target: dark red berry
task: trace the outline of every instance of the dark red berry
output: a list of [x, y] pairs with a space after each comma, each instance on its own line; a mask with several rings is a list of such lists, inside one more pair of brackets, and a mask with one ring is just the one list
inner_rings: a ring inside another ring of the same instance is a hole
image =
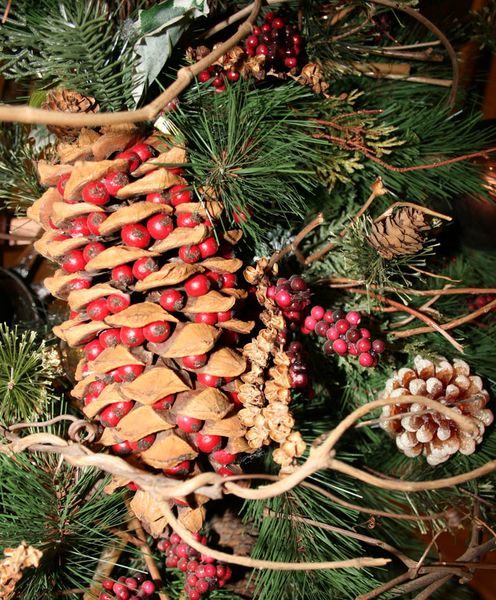
[[129, 286], [134, 282], [134, 278], [132, 268], [128, 265], [120, 265], [113, 268], [111, 272], [111, 281], [116, 282], [123, 286]]
[[136, 224], [128, 224], [123, 227], [121, 231], [121, 239], [127, 246], [139, 248], [143, 249], [148, 247], [151, 237], [146, 227], [143, 225], [135, 223]]
[[158, 265], [154, 259], [150, 257], [143, 257], [134, 262], [132, 269], [132, 273], [136, 279], [141, 280], [145, 279], [149, 275], [159, 269]]
[[186, 245], [180, 247], [178, 253], [179, 258], [184, 262], [188, 264], [192, 264], [198, 262], [202, 257], [199, 246], [197, 245]]
[[208, 70], [204, 70], [199, 73], [198, 78], [200, 82], [205, 83], [205, 82], [210, 81], [209, 80], [211, 76]]
[[74, 273], [79, 271], [84, 270], [86, 263], [82, 251], [78, 249], [73, 249], [66, 254], [62, 259], [61, 266], [66, 272], [70, 273]]
[[177, 426], [183, 431], [189, 433], [194, 433], [199, 431], [203, 425], [203, 421], [199, 419], [185, 415], [178, 415], [176, 421]]
[[237, 276], [233, 273], [223, 273], [222, 276], [222, 283], [221, 287], [222, 289], [231, 288], [235, 288], [237, 285]]
[[129, 294], [112, 294], [107, 297], [106, 303], [107, 301], [107, 306], [110, 312], [114, 314], [122, 311], [129, 307], [131, 302]]
[[130, 365], [124, 365], [117, 368], [117, 373], [121, 381], [130, 382], [135, 380], [138, 376], [142, 374], [144, 370], [144, 365], [132, 364]]
[[210, 287], [210, 282], [208, 278], [203, 274], [199, 274], [188, 279], [184, 285], [185, 290], [188, 295], [192, 297], [197, 297], [201, 296], [205, 294], [209, 291]]
[[345, 340], [343, 340], [338, 338], [334, 341], [332, 346], [334, 351], [338, 354], [342, 355], [346, 354], [348, 350], [348, 346]]
[[373, 356], [369, 353], [368, 352], [360, 354], [359, 358], [359, 362], [361, 366], [366, 367], [371, 367], [375, 364], [375, 360]]
[[315, 328], [315, 332], [318, 336], [325, 337], [326, 337], [327, 331], [329, 328], [329, 323], [323, 320], [321, 320], [316, 323]]
[[211, 387], [220, 387], [223, 383], [223, 379], [217, 376], [204, 373], [201, 373], [197, 375], [198, 382], [206, 386]]
[[239, 80], [240, 76], [240, 73], [236, 71], [232, 70], [227, 72], [227, 78], [231, 81], [235, 82]]
[[168, 215], [161, 213], [151, 216], [147, 222], [146, 227], [150, 235], [153, 239], [160, 240], [165, 239], [174, 229], [173, 221]]
[[214, 325], [218, 322], [217, 313], [203, 312], [199, 313], [194, 314], [194, 322], [197, 323], [203, 323], [209, 325]]
[[99, 340], [95, 339], [84, 346], [84, 351], [86, 356], [89, 361], [95, 360], [100, 353], [104, 350], [104, 347], [100, 344]]
[[92, 320], [97, 321], [103, 321], [110, 313], [108, 308], [106, 298], [99, 298], [89, 303], [86, 308], [86, 313], [88, 317]]
[[284, 64], [288, 69], [292, 69], [298, 66], [298, 61], [295, 57], [291, 56], [284, 58]]
[[109, 193], [103, 183], [99, 181], [93, 181], [86, 184], [82, 189], [82, 197], [84, 202], [101, 206], [105, 205], [109, 201], [110, 197]]
[[383, 340], [374, 340], [372, 344], [372, 348], [375, 353], [381, 354], [385, 349], [385, 344]]
[[113, 347], [120, 344], [120, 328], [112, 328], [106, 330], [101, 333], [98, 338], [100, 342], [103, 347], [108, 348]]
[[168, 339], [171, 331], [171, 327], [169, 323], [165, 321], [156, 321], [146, 325], [143, 329], [143, 333], [146, 340], [153, 343], [161, 343]]
[[72, 237], [84, 237], [90, 235], [91, 233], [87, 223], [87, 216], [82, 215], [75, 218], [70, 221], [68, 226], [67, 233]]
[[94, 258], [99, 254], [107, 248], [100, 242], [91, 242], [83, 248], [83, 256], [86, 262], [88, 262]]
[[129, 184], [129, 180], [128, 176], [124, 173], [117, 171], [110, 171], [101, 181], [107, 191], [111, 196], [116, 196], [119, 190]]
[[221, 436], [212, 435], [197, 433], [195, 437], [195, 442], [197, 447], [201, 452], [210, 453], [219, 448], [222, 441]]
[[207, 354], [200, 354], [198, 355], [192, 355], [186, 356], [181, 358], [182, 364], [188, 369], [195, 369], [200, 368], [206, 364], [207, 360]]
[[131, 327], [123, 326], [120, 330], [120, 335], [121, 343], [130, 347], [135, 347], [139, 346], [143, 344], [145, 340], [143, 328], [137, 327]]
[[173, 206], [177, 206], [181, 204], [193, 201], [193, 195], [191, 191], [184, 185], [176, 185], [171, 187], [169, 191], [170, 193], [171, 203]]
[[124, 456], [130, 454], [132, 451], [132, 449], [129, 441], [125, 440], [124, 441], [114, 444], [111, 447], [112, 452], [118, 455], [122, 455]]
[[365, 338], [362, 338], [357, 341], [356, 346], [357, 350], [361, 353], [365, 353], [369, 351], [372, 347], [370, 340]]
[[160, 305], [167, 311], [171, 312], [180, 310], [184, 307], [185, 303], [185, 298], [183, 294], [179, 290], [171, 289], [163, 292], [159, 300]]
[[352, 343], [356, 343], [361, 338], [359, 330], [354, 327], [351, 327], [346, 333], [345, 337], [348, 342]]
[[173, 477], [184, 477], [189, 473], [191, 466], [190, 461], [186, 460], [181, 462], [170, 468], [164, 469], [164, 474]]
[[339, 319], [335, 324], [335, 326], [339, 333], [342, 334], [346, 333], [350, 327], [350, 326], [349, 322], [344, 319]]

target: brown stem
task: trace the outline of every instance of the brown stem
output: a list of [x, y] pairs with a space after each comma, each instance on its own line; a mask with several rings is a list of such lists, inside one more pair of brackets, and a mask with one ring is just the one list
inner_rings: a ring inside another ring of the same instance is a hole
[[372, 600], [387, 591], [408, 580], [410, 577], [409, 571], [407, 571], [400, 575], [364, 594], [357, 596], [356, 600]]
[[[445, 331], [445, 327], [441, 326], [430, 317], [424, 314], [418, 310], [374, 292], [370, 290], [363, 290], [359, 288], [349, 288], [350, 293], [365, 294], [384, 303], [397, 308], [414, 316], [428, 325], [428, 331], [436, 331], [442, 335], [458, 352], [463, 353], [463, 346], [456, 341], [452, 336]], [[404, 332], [394, 332], [391, 334], [400, 337], [406, 337], [403, 335], [398, 335]]]
[[349, 49], [362, 54], [375, 55], [409, 60], [433, 62], [443, 62], [444, 58], [441, 54], [433, 52], [432, 47], [430, 47], [425, 50], [418, 51], [412, 50], [411, 51], [398, 49], [394, 46], [387, 46], [383, 48], [371, 48], [352, 46], [348, 46]]
[[428, 208], [418, 204], [410, 202], [396, 202], [391, 205], [378, 217], [374, 221], [376, 223], [391, 215], [395, 208], [402, 207], [408, 207], [422, 212], [431, 216], [436, 217], [440, 219], [448, 221], [452, 221], [452, 217], [439, 212]]
[[226, 42], [220, 44], [205, 57], [192, 65], [178, 70], [176, 80], [157, 97], [148, 104], [140, 109], [129, 111], [86, 113], [74, 113], [60, 112], [30, 107], [29, 105], [0, 105], [0, 121], [77, 127], [90, 127], [128, 123], [136, 123], [155, 119], [162, 109], [173, 99], [186, 89], [196, 75], [206, 69], [251, 32], [252, 27], [260, 11], [262, 0], [255, 0], [251, 6], [251, 10], [246, 20]]
[[[432, 306], [437, 300], [441, 298], [440, 294], [431, 298], [422, 304], [419, 308], [420, 311], [424, 311], [428, 308]], [[415, 319], [415, 316], [411, 315], [401, 321], [391, 324], [390, 327], [393, 328], [403, 327]]]
[[431, 597], [431, 595], [451, 579], [453, 575], [446, 575], [441, 577], [438, 581], [435, 581], [424, 589], [422, 592], [415, 596], [414, 600], [426, 600]]
[[[252, 10], [254, 3], [249, 5], [238, 11], [224, 20], [215, 25], [201, 36], [202, 38], [206, 39], [214, 35], [220, 31], [244, 18]], [[281, 4], [290, 1], [288, 0], [265, 0], [264, 4], [267, 5], [277, 4]]]
[[[381, 177], [378, 177], [372, 186], [372, 192], [366, 201], [347, 225], [342, 229], [338, 235], [338, 238], [343, 238], [349, 230], [352, 225], [365, 213], [376, 197], [386, 194], [387, 190], [383, 186]], [[305, 265], [308, 265], [320, 259], [331, 250], [336, 245], [336, 241], [332, 241], [327, 244], [306, 258]]]
[[[444, 332], [453, 329], [476, 319], [480, 316], [489, 313], [496, 305], [496, 299], [495, 299], [484, 306], [466, 315], [456, 318], [448, 323], [437, 326]], [[420, 334], [428, 333], [433, 331], [433, 327], [430, 326], [426, 327], [422, 327], [401, 331], [391, 332], [395, 337], [402, 338]]]
[[422, 566], [432, 547], [435, 543], [437, 539], [441, 534], [447, 532], [444, 528], [443, 530], [437, 532], [426, 547], [420, 558], [417, 563], [413, 572], [413, 577], [411, 578], [416, 578]]

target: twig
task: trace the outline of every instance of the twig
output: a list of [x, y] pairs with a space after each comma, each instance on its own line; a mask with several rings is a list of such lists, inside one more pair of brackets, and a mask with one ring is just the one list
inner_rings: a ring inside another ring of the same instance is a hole
[[379, 596], [385, 592], [408, 580], [411, 576], [407, 570], [406, 572], [400, 575], [364, 594], [357, 596], [356, 600], [371, 600]]
[[[129, 501], [126, 501], [126, 503], [130, 517], [129, 525], [136, 533], [137, 538], [141, 541], [141, 553], [145, 562], [150, 575], [159, 588], [162, 588], [163, 584], [160, 573], [157, 567], [150, 547], [147, 541], [146, 536], [141, 523], [132, 510]], [[160, 600], [170, 600], [169, 595], [163, 591], [157, 591]]]
[[63, 414], [46, 421], [38, 422], [23, 422], [14, 424], [8, 427], [9, 431], [14, 431], [19, 429], [28, 428], [40, 428], [49, 426], [57, 423], [63, 421], [68, 421], [77, 422], [82, 420], [78, 417], [73, 415]]
[[409, 60], [436, 62], [443, 62], [444, 59], [442, 55], [434, 52], [431, 46], [424, 50], [419, 51], [417, 50], [411, 50], [405, 49], [401, 50], [394, 46], [388, 46], [381, 48], [372, 48], [353, 46], [347, 46], [348, 49], [361, 54], [366, 54], [383, 56]]
[[[480, 316], [489, 312], [496, 307], [496, 299], [495, 299], [484, 306], [466, 315], [457, 318], [447, 323], [437, 326], [445, 332], [476, 319]], [[401, 331], [391, 332], [395, 337], [402, 338], [420, 334], [428, 333], [433, 331], [433, 327], [430, 326], [426, 327], [422, 327]]]
[[410, 202], [396, 202], [391, 205], [378, 217], [373, 221], [376, 223], [391, 215], [395, 208], [402, 207], [408, 207], [422, 212], [431, 216], [436, 217], [440, 219], [448, 221], [452, 221], [452, 217], [439, 212], [428, 208], [418, 204]]
[[427, 600], [435, 591], [441, 587], [451, 579], [452, 575], [442, 576], [438, 581], [434, 582], [425, 588], [422, 592], [415, 596], [414, 600]]
[[[416, 318], [413, 314], [400, 321], [396, 322], [390, 325], [391, 328], [396, 328], [405, 326]], [[431, 298], [422, 304], [419, 308], [419, 310], [424, 311], [428, 308], [432, 306], [437, 300], [441, 298], [440, 294]]]
[[5, 24], [8, 19], [8, 16], [11, 8], [12, 0], [8, 0], [4, 13], [2, 19], [2, 24]]
[[416, 578], [423, 564], [431, 549], [435, 543], [437, 539], [441, 534], [447, 531], [444, 529], [437, 532], [431, 540], [425, 549], [417, 563], [413, 572], [413, 577]]
[[[220, 31], [233, 24], [237, 22], [246, 16], [252, 10], [254, 3], [252, 3], [242, 9], [231, 15], [208, 30], [203, 34], [199, 37], [206, 39], [214, 35]], [[265, 0], [264, 4], [267, 5], [277, 4], [281, 4], [290, 1], [288, 0]]]
[[305, 571], [325, 569], [354, 568], [363, 568], [377, 566], [383, 566], [391, 562], [390, 559], [363, 557], [340, 561], [305, 562], [299, 563], [270, 561], [255, 559], [248, 557], [228, 554], [211, 548], [203, 544], [196, 540], [188, 529], [177, 519], [169, 505], [165, 504], [163, 508], [169, 524], [181, 537], [184, 541], [198, 551], [217, 560], [250, 568], [265, 569], [288, 571]]
[[251, 6], [248, 18], [227, 41], [219, 45], [206, 56], [191, 66], [180, 68], [177, 72], [176, 80], [157, 97], [144, 107], [133, 111], [104, 112], [92, 113], [74, 113], [60, 112], [30, 107], [29, 105], [0, 105], [0, 121], [78, 127], [90, 127], [128, 123], [136, 123], [155, 119], [162, 109], [174, 98], [187, 88], [195, 76], [207, 68], [250, 33], [253, 25], [260, 11], [262, 0], [255, 0]]
[[316, 217], [305, 226], [295, 237], [292, 242], [288, 244], [280, 250], [273, 253], [266, 267], [267, 272], [269, 272], [275, 264], [279, 262], [283, 257], [292, 251], [296, 253], [300, 244], [307, 235], [314, 229], [323, 223], [324, 218], [322, 213], [318, 213]]
[[[384, 187], [380, 176], [372, 185], [372, 192], [366, 201], [347, 225], [342, 229], [338, 235], [338, 238], [343, 238], [349, 230], [352, 225], [363, 215], [372, 203], [374, 199], [387, 193], [387, 191]], [[323, 257], [326, 254], [336, 245], [336, 241], [331, 241], [320, 249], [315, 252], [305, 259], [305, 265], [308, 265]]]
[[86, 590], [84, 595], [83, 600], [94, 600], [98, 595], [101, 590], [101, 583], [105, 578], [110, 577], [113, 569], [124, 549], [127, 543], [122, 540], [116, 541], [103, 548], [95, 572], [93, 576], [90, 588]]
[[[452, 336], [445, 331], [445, 327], [441, 326], [430, 317], [411, 307], [371, 291], [372, 290], [363, 290], [359, 288], [350, 288], [349, 291], [353, 293], [361, 294], [365, 294], [382, 302], [400, 309], [421, 320], [428, 325], [427, 331], [436, 331], [442, 335], [458, 352], [463, 353], [463, 346], [456, 341]], [[391, 334], [400, 337], [406, 337], [400, 332], [394, 332]]]
[[463, 280], [456, 280], [448, 276], [443, 275], [434, 273], [426, 270], [420, 269], [420, 268], [410, 264], [410, 268], [415, 271], [421, 274], [434, 278], [441, 279], [455, 283], [459, 283]]

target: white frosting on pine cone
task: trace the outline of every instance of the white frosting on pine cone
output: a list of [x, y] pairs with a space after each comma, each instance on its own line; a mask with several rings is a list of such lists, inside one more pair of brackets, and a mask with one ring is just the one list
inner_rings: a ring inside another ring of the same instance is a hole
[[470, 366], [463, 360], [455, 359], [452, 364], [443, 358], [435, 364], [431, 361], [418, 356], [414, 360], [414, 368], [401, 368], [387, 381], [381, 397], [387, 399], [399, 398], [406, 395], [427, 397], [436, 400], [462, 415], [470, 419], [475, 426], [475, 431], [462, 431], [454, 421], [418, 402], [407, 404], [391, 404], [383, 408], [381, 426], [394, 438], [399, 449], [407, 456], [414, 457], [424, 454], [429, 464], [434, 466], [446, 461], [457, 452], [466, 455], [472, 454], [483, 438], [486, 427], [492, 424], [494, 417], [490, 409], [486, 408], [490, 396], [483, 386], [480, 376], [470, 375]]

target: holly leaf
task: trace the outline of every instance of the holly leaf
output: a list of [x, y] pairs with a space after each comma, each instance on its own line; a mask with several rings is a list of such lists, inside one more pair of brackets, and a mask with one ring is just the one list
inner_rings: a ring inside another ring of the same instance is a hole
[[152, 83], [162, 70], [183, 33], [194, 19], [208, 15], [209, 9], [206, 0], [167, 0], [139, 12], [137, 27], [139, 35], [139, 39], [135, 46], [137, 58], [136, 67], [136, 79], [139, 83], [134, 87], [133, 96], [138, 104], [146, 87]]

